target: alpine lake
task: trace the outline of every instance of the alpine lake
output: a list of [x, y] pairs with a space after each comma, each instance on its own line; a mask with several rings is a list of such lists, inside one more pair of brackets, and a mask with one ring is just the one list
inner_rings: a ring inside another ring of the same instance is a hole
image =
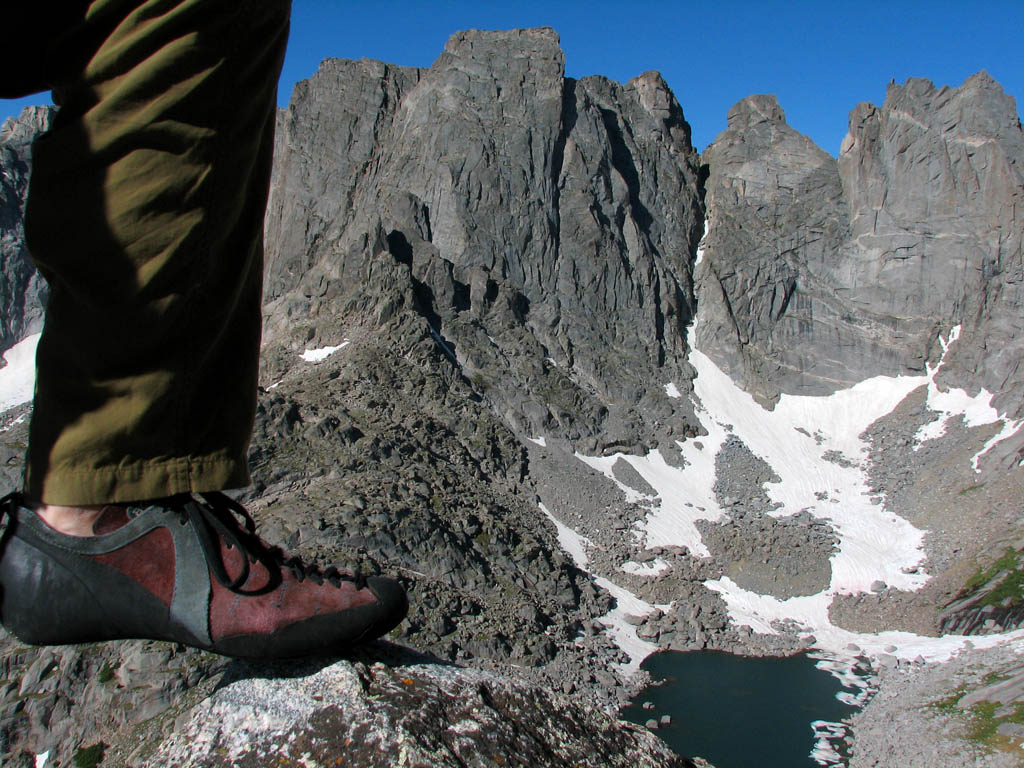
[[685, 652], [669, 651], [650, 655], [641, 666], [655, 681], [619, 713], [626, 720], [640, 725], [669, 716], [669, 722], [658, 727], [655, 733], [680, 755], [702, 757], [718, 768], [745, 768], [753, 764], [763, 768], [816, 768], [845, 765], [842, 719], [855, 713], [856, 706], [837, 697], [853, 702], [856, 691], [844, 687], [840, 680], [806, 654], [789, 657], [746, 657], [712, 651]]

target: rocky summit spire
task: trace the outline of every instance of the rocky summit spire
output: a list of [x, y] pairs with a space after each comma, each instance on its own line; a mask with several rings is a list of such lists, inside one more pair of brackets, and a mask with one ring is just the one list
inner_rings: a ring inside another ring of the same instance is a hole
[[1024, 406], [1024, 345], [1019, 322], [1024, 305], [1021, 260], [1024, 144], [1014, 102], [986, 73], [978, 73], [958, 88], [936, 88], [929, 80], [909, 79], [904, 85], [890, 84], [884, 105], [861, 104], [851, 111], [849, 132], [837, 162], [787, 125], [773, 97], [753, 95], [729, 110], [729, 126], [706, 151], [708, 227], [704, 249], [706, 265], [700, 274], [698, 338], [720, 363], [751, 390], [771, 400], [778, 392], [823, 393], [877, 374], [920, 373], [944, 352], [937, 338], [959, 324], [963, 334], [944, 360], [943, 381], [972, 388], [988, 387], [1003, 410], [1019, 414]]
[[[648, 72], [623, 85], [601, 78], [565, 79], [564, 57], [553, 29], [457, 33], [430, 70], [413, 70], [366, 62], [328, 61], [311, 80], [300, 85], [282, 122], [268, 224], [268, 299], [289, 302], [288, 334], [298, 326], [345, 322], [352, 302], [382, 321], [394, 320], [392, 297], [366, 298], [383, 285], [405, 285], [415, 298], [407, 304], [443, 343], [467, 380], [477, 380], [508, 425], [525, 434], [546, 434], [584, 441], [591, 453], [613, 446], [642, 446], [645, 422], [668, 417], [664, 393], [650, 381], [686, 380], [685, 331], [694, 307], [689, 268], [702, 221], [696, 157], [682, 110], [660, 75]], [[272, 344], [278, 336], [272, 319], [267, 336]]]

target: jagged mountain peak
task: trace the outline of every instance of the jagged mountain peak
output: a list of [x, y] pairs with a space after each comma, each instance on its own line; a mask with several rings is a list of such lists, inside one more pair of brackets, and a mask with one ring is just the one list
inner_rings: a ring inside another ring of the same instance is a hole
[[529, 28], [515, 28], [508, 30], [491, 30], [471, 29], [458, 31], [452, 34], [444, 47], [444, 53], [459, 55], [460, 52], [485, 51], [496, 51], [499, 47], [549, 52], [555, 56], [564, 58], [560, 44], [560, 37], [555, 29], [546, 26]]
[[965, 94], [969, 93], [986, 94], [991, 98], [1000, 99], [1007, 96], [1001, 85], [985, 70], [981, 70], [966, 78], [960, 86], [942, 85], [938, 87], [932, 79], [924, 77], [909, 77], [901, 84], [892, 79], [887, 87], [886, 102], [895, 107], [897, 102], [889, 100], [903, 98], [927, 100], [952, 94]]
[[744, 130], [762, 122], [775, 123], [786, 123], [786, 116], [779, 104], [775, 94], [755, 94], [741, 100], [728, 111], [728, 128], [735, 130]]
[[637, 96], [640, 104], [654, 120], [660, 124], [661, 129], [667, 130], [678, 147], [685, 152], [692, 149], [692, 133], [690, 125], [686, 120], [681, 105], [659, 71], [650, 70], [629, 80], [625, 85], [625, 90], [634, 92]]
[[[667, 419], [664, 383], [687, 380], [685, 329], [694, 308], [689, 267], [701, 227], [697, 160], [682, 110], [659, 74], [646, 73], [623, 85], [598, 77], [571, 80], [564, 77], [564, 57], [553, 29], [456, 33], [431, 69], [393, 72], [353, 65], [323, 67], [312, 83], [295, 92], [280, 141], [268, 219], [268, 298], [288, 301], [292, 328], [303, 315], [308, 323], [345, 322], [345, 296], [370, 289], [365, 278], [373, 261], [388, 257], [408, 266], [409, 289], [417, 299], [405, 305], [443, 343], [465, 377], [474, 378], [516, 432], [588, 440], [597, 451], [597, 434], [611, 432], [605, 444], [640, 446], [643, 421]], [[327, 94], [341, 91], [354, 97], [333, 101]]]
[[742, 194], [757, 197], [761, 183], [766, 181], [771, 189], [788, 190], [791, 196], [801, 192], [801, 179], [809, 173], [809, 162], [813, 168], [831, 168], [836, 161], [806, 136], [798, 132], [787, 123], [785, 113], [774, 94], [760, 94], [743, 98], [728, 111], [728, 126], [703, 153], [702, 161], [709, 166], [709, 173], [720, 177], [743, 181]]
[[1015, 100], [984, 70], [968, 77], [960, 87], [937, 86], [927, 78], [908, 78], [902, 85], [892, 81], [887, 88], [886, 98], [881, 108], [867, 102], [860, 103], [850, 114], [850, 133], [842, 149], [846, 152], [864, 131], [864, 125], [884, 114], [890, 121], [903, 121], [922, 132], [932, 132], [944, 141], [986, 142], [993, 139], [1019, 146], [1021, 129]]
[[40, 133], [48, 128], [54, 112], [53, 107], [41, 106], [28, 106], [23, 108], [18, 116], [5, 119], [0, 127], [0, 142], [7, 144], [15, 143], [20, 144], [29, 143]]
[[[449, 87], [472, 87], [476, 98], [500, 103], [518, 100], [520, 92], [538, 89], [540, 95], [554, 81], [564, 78], [565, 59], [557, 34], [551, 27], [502, 31], [471, 30], [454, 33], [446, 44], [442, 53], [430, 69], [435, 74], [448, 73], [446, 80]], [[492, 82], [497, 87], [493, 94], [480, 91], [480, 86]]]
[[707, 199], [710, 227], [704, 243], [708, 264], [697, 300], [706, 322], [697, 335], [716, 360], [753, 392], [770, 400], [780, 392], [825, 393], [878, 374], [921, 373], [943, 353], [938, 338], [960, 324], [964, 333], [943, 366], [942, 382], [976, 391], [985, 386], [1011, 415], [1024, 407], [1019, 326], [1022, 221], [1017, 214], [1024, 190], [1018, 159], [1024, 155], [1015, 103], [987, 74], [978, 73], [958, 88], [937, 88], [928, 80], [912, 78], [902, 85], [891, 84], [882, 107], [862, 103], [850, 114], [850, 129], [837, 162], [784, 124], [765, 97], [746, 98], [730, 112], [730, 126], [703, 155], [710, 164]]

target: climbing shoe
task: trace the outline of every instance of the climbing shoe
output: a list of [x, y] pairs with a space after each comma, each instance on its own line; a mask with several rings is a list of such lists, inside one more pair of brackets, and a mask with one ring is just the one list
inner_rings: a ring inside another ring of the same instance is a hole
[[8, 519], [0, 545], [0, 622], [21, 641], [35, 645], [68, 644], [132, 638], [177, 642], [229, 656], [256, 659], [291, 658], [329, 654], [384, 635], [400, 623], [409, 608], [405, 592], [396, 580], [377, 576], [364, 577], [332, 566], [321, 570], [266, 544], [255, 533], [255, 524], [245, 508], [223, 493], [177, 496], [143, 505], [105, 506], [93, 526], [94, 537], [63, 535], [46, 524], [16, 493], [0, 499], [0, 514]]

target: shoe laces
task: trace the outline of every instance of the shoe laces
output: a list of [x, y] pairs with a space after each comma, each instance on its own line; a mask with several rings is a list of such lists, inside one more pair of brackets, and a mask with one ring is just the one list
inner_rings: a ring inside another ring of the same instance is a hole
[[[255, 522], [245, 507], [221, 492], [198, 494], [201, 501], [191, 496], [179, 509], [183, 522], [191, 523], [198, 537], [214, 576], [221, 585], [232, 592], [245, 595], [261, 594], [272, 591], [281, 583], [283, 570], [287, 569], [298, 582], [309, 580], [318, 585], [327, 582], [336, 588], [347, 582], [361, 589], [367, 585], [364, 574], [341, 570], [332, 565], [322, 570], [317, 564], [307, 564], [298, 557], [287, 555], [281, 548], [267, 544], [257, 535]], [[219, 541], [223, 541], [228, 548], [236, 547], [243, 554], [241, 571], [233, 579], [227, 571], [220, 552]], [[245, 590], [244, 586], [251, 572], [251, 565], [259, 562], [269, 572], [270, 582], [257, 590]]]
[[[11, 492], [4, 496], [0, 501], [0, 523], [6, 518], [13, 520], [15, 509], [24, 503], [22, 495], [18, 492]], [[11, 524], [8, 520], [8, 526]]]
[[[359, 589], [366, 588], [366, 577], [362, 573], [339, 570], [334, 564], [322, 570], [317, 564], [307, 564], [298, 557], [287, 555], [281, 548], [267, 544], [257, 535], [255, 522], [246, 508], [222, 492], [199, 494], [201, 501], [192, 496], [169, 498], [166, 503], [177, 510], [182, 524], [192, 526], [204, 552], [205, 558], [218, 582], [228, 590], [243, 595], [265, 594], [277, 588], [282, 580], [282, 570], [287, 569], [298, 582], [309, 580], [320, 586], [326, 581], [336, 588], [347, 582], [352, 583]], [[224, 564], [219, 545], [220, 541], [242, 553], [240, 574], [232, 578]], [[251, 565], [259, 562], [269, 574], [269, 584], [254, 590], [243, 589], [251, 573]], [[13, 518], [13, 509], [26, 504], [21, 494], [13, 491], [0, 499], [0, 522], [4, 517]], [[142, 512], [146, 507], [130, 505], [127, 510], [129, 517], [134, 517]], [[184, 503], [173, 503], [182, 498]]]

